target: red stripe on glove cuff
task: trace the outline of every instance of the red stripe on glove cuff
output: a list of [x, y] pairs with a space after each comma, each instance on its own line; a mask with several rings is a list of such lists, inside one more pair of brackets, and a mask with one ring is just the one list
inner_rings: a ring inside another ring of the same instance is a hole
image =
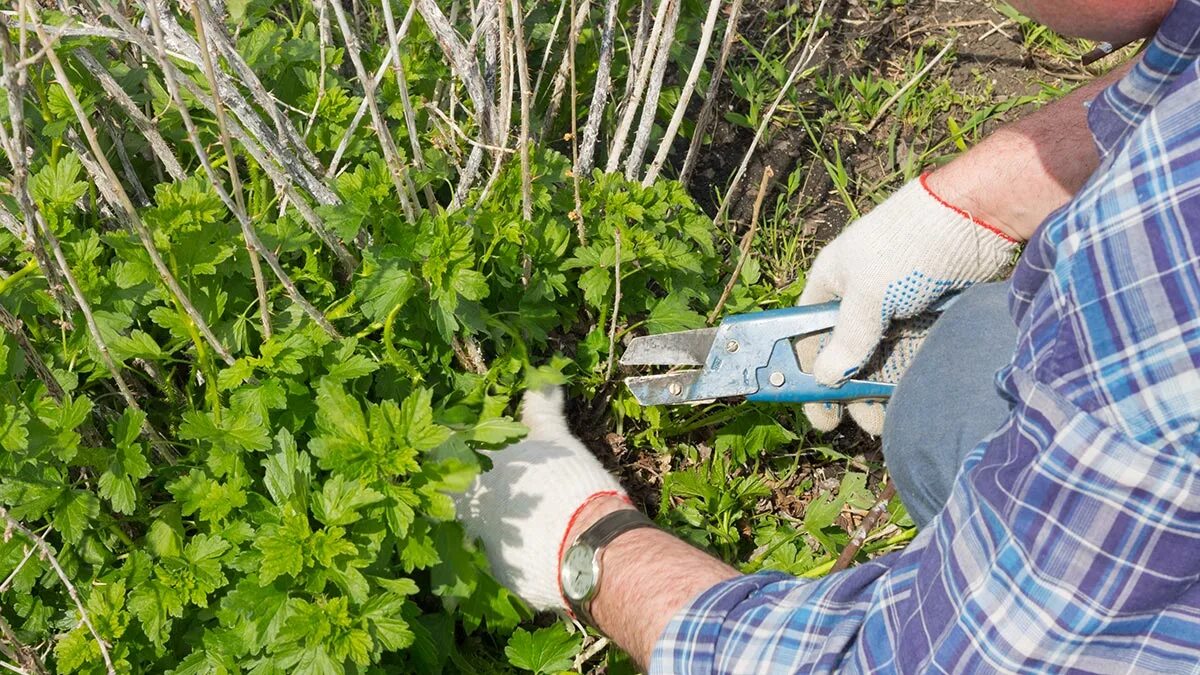
[[927, 180], [931, 173], [925, 173], [920, 176], [919, 181], [921, 186], [932, 198], [945, 207], [966, 218], [976, 224], [1010, 242], [1016, 244], [1021, 243], [997, 227], [946, 201], [929, 187]]

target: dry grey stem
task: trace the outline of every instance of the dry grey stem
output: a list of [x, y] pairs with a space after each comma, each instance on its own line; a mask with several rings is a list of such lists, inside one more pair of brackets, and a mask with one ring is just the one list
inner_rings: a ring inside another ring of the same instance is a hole
[[402, 164], [390, 130], [378, 106], [374, 92], [374, 87], [360, 56], [361, 49], [356, 34], [349, 25], [345, 12], [342, 8], [339, 0], [332, 0], [329, 4], [332, 9], [347, 46], [347, 50], [359, 80], [372, 117], [373, 124], [387, 163], [392, 181], [405, 216], [410, 222], [415, 221], [415, 212], [404, 178], [405, 168]]
[[598, 137], [611, 85], [611, 70], [614, 48], [614, 36], [617, 0], [607, 0], [605, 5], [604, 26], [601, 33], [600, 52], [595, 84], [579, 152], [579, 157], [574, 168], [575, 174], [588, 175], [593, 167], [595, 147]]
[[674, 0], [671, 4], [666, 23], [661, 35], [645, 97], [637, 134], [627, 162], [625, 176], [630, 180], [636, 180], [638, 173], [642, 166], [644, 154], [648, 144], [658, 110], [657, 106], [663, 81], [669, 61], [670, 50], [674, 40], [675, 30], [680, 12], [681, 0]]
[[686, 184], [695, 162], [706, 131], [714, 115], [716, 99], [727, 61], [737, 34], [737, 27], [743, 0], [733, 0], [719, 58], [710, 79], [708, 87], [679, 177], [679, 181]]
[[[658, 151], [647, 169], [643, 182], [644, 187], [651, 185], [657, 177], [675, 139], [702, 70], [721, 5], [723, 0], [711, 0], [695, 56], [670, 121], [661, 141]], [[716, 84], [714, 79], [712, 87]]]
[[654, 23], [644, 49], [634, 59], [638, 64], [638, 75], [632, 89], [623, 102], [619, 114], [618, 124], [609, 148], [606, 172], [614, 172], [618, 169], [633, 119], [640, 105], [651, 73], [652, 63], [670, 6], [677, 0], [660, 0]]

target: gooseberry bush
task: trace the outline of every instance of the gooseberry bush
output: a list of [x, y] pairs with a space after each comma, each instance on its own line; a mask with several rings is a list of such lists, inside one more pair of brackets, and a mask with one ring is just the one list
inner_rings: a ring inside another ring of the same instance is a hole
[[[701, 327], [731, 272], [725, 240], [678, 183], [580, 168], [571, 125], [584, 126], [603, 48], [603, 8], [583, 5], [580, 35], [573, 37], [557, 3], [402, 4], [185, 0], [178, 4], [82, 2], [60, 14], [23, 0], [2, 13], [3, 71], [0, 283], [0, 658], [25, 672], [330, 673], [568, 669], [581, 641], [561, 627], [518, 628], [532, 613], [489, 576], [485, 555], [456, 522], [452, 498], [487, 466], [487, 451], [521, 438], [515, 403], [529, 386], [560, 384], [643, 432], [655, 448], [674, 413], [639, 409], [620, 388], [613, 362], [626, 334]], [[724, 307], [750, 309], [764, 296], [751, 260]], [[630, 59], [617, 54], [606, 75], [618, 93], [630, 78]], [[522, 83], [544, 52], [550, 56], [540, 88]], [[704, 506], [699, 484], [685, 494], [698, 529]], [[600, 107], [601, 129], [611, 130], [619, 103]], [[775, 443], [796, 438], [762, 415]], [[448, 56], [465, 48], [474, 71]], [[608, 2], [623, 17], [641, 5]], [[709, 544], [714, 538], [695, 528], [691, 538]]]

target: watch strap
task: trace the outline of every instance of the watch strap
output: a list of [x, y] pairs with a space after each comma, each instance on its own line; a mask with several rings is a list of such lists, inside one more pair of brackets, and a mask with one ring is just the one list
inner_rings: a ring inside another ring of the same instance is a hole
[[656, 527], [654, 523], [640, 511], [635, 509], [621, 509], [605, 515], [595, 522], [576, 539], [576, 543], [584, 543], [589, 545], [597, 551], [621, 534], [632, 529], [644, 527]]
[[[598, 562], [605, 546], [622, 534], [635, 529], [658, 527], [640, 511], [635, 509], [622, 509], [603, 516], [577, 537], [573, 545], [584, 544], [590, 546], [594, 551], [593, 560]], [[593, 590], [589, 597], [579, 601], [567, 598], [572, 613], [583, 623], [599, 629], [590, 611], [591, 603], [603, 580], [603, 571], [597, 563], [598, 573], [594, 581]]]

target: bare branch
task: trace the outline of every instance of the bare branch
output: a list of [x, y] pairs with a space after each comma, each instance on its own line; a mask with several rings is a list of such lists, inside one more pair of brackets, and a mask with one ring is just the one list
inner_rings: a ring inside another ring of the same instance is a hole
[[606, 172], [614, 172], [618, 169], [633, 119], [640, 105], [652, 69], [652, 65], [661, 36], [663, 27], [671, 8], [679, 0], [660, 0], [654, 23], [643, 52], [630, 58], [639, 64], [637, 78], [631, 90], [623, 102], [623, 108], [618, 111], [618, 124], [609, 148]]
[[591, 172], [593, 165], [595, 148], [611, 84], [611, 68], [614, 50], [614, 36], [617, 0], [607, 0], [605, 8], [604, 25], [601, 35], [599, 60], [594, 88], [578, 158], [574, 167], [575, 173], [585, 175]]
[[678, 180], [685, 185], [689, 175], [694, 167], [699, 148], [703, 142], [704, 134], [714, 115], [717, 95], [727, 61], [737, 34], [737, 27], [743, 0], [733, 0], [719, 58], [711, 76], [703, 105], [699, 114]]
[[[287, 195], [303, 218], [338, 259], [345, 274], [349, 274], [357, 265], [357, 261], [340, 241], [325, 228], [323, 222], [295, 187], [293, 180], [300, 182], [297, 171], [303, 168], [287, 161], [278, 164], [270, 158], [254, 138], [233, 119], [227, 119], [230, 132], [270, 177], [277, 189]], [[168, 52], [161, 31], [157, 29], [154, 40], [105, 3], [100, 4], [114, 22], [126, 29], [125, 39], [135, 44], [157, 62], [162, 71], [168, 91], [182, 115], [187, 111], [178, 87], [179, 82], [204, 106], [210, 110], [215, 110], [215, 101], [188, 77], [183, 74], [167, 57]], [[152, 26], [158, 26], [156, 9], [150, 12]], [[330, 191], [334, 201], [329, 203], [336, 203], [337, 197]]]
[[249, 90], [252, 97], [274, 122], [279, 137], [287, 143], [310, 171], [317, 171], [319, 162], [288, 118], [283, 115], [276, 104], [278, 100], [268, 92], [252, 68], [246, 62], [227, 33], [223, 23], [205, 2], [199, 6], [208, 37], [217, 48], [238, 76], [238, 82]]
[[[671, 119], [665, 132], [656, 155], [647, 169], [643, 182], [644, 187], [651, 185], [657, 177], [675, 139], [703, 67], [722, 0], [711, 0], [695, 56]], [[734, 2], [740, 5], [740, 0]]]
[[405, 180], [405, 170], [402, 164], [390, 130], [377, 104], [371, 79], [361, 59], [357, 36], [351, 28], [339, 0], [332, 0], [328, 3], [332, 9], [346, 44], [348, 53], [363, 90], [363, 94], [371, 114], [374, 128], [385, 158], [396, 193], [406, 218], [411, 222], [415, 222], [416, 216]]
[[627, 162], [625, 176], [630, 180], [635, 180], [642, 166], [643, 159], [658, 110], [657, 106], [666, 69], [669, 62], [670, 50], [674, 42], [674, 36], [680, 12], [681, 0], [676, 0], [672, 4], [663, 30], [648, 85], [637, 134]]
[[113, 207], [121, 209], [141, 241], [158, 273], [181, 307], [209, 344], [226, 363], [232, 364], [234, 360], [227, 349], [220, 342], [194, 306], [157, 250], [153, 237], [140, 218], [134, 206], [117, 179], [100, 146], [96, 133], [79, 102], [72, 85], [54, 49], [49, 44], [49, 39], [42, 27], [36, 8], [30, 4], [29, 15], [39, 39], [47, 48], [46, 55], [54, 71], [57, 80], [70, 104], [91, 148], [93, 155], [103, 171], [103, 175], [93, 175], [93, 180], [98, 183], [108, 181], [117, 200]]
[[159, 131], [156, 123], [147, 117], [110, 74], [89, 51], [80, 47], [71, 53], [98, 81], [112, 100], [117, 103], [147, 140], [156, 155], [174, 180], [184, 180], [186, 175], [176, 156]]
[[434, 0], [414, 0], [418, 10], [438, 42], [454, 70], [462, 81], [475, 107], [484, 139], [489, 143], [498, 144], [493, 109], [478, 63], [451, 25], [449, 21]]

